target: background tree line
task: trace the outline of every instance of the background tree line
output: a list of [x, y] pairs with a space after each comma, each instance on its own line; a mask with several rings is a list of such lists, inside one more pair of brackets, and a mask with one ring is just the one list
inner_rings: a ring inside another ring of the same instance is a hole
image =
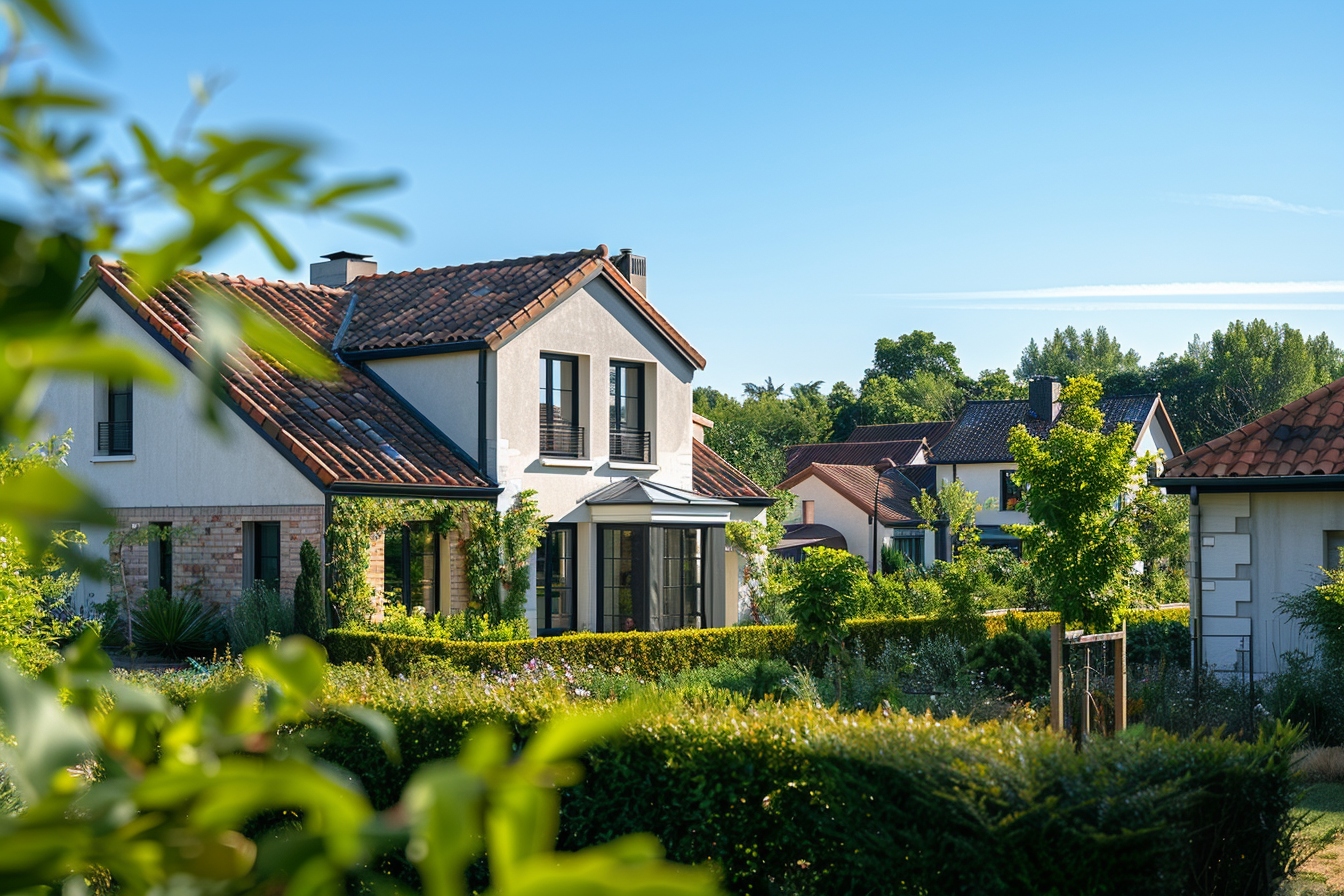
[[1311, 337], [1286, 324], [1271, 324], [1258, 318], [1249, 322], [1233, 321], [1206, 340], [1196, 335], [1182, 353], [1162, 354], [1146, 365], [1135, 350], [1127, 350], [1102, 327], [1080, 331], [1070, 326], [1027, 344], [1014, 371], [984, 370], [975, 378], [964, 372], [954, 344], [917, 329], [894, 339], [882, 338], [876, 341], [872, 362], [856, 388], [838, 380], [825, 392], [822, 381], [795, 383], [790, 388], [766, 378], [763, 383], [744, 383], [741, 398], [705, 386], [694, 392], [694, 410], [716, 422], [705, 438], [711, 447], [756, 480], [770, 486], [784, 479], [784, 449], [791, 444], [845, 440], [856, 426], [955, 418], [968, 400], [1026, 398], [1026, 380], [1035, 375], [1052, 375], [1065, 380], [1086, 375], [1101, 381], [1105, 396], [1160, 392], [1184, 446], [1191, 447], [1239, 427], [1343, 375], [1344, 353], [1324, 332]]

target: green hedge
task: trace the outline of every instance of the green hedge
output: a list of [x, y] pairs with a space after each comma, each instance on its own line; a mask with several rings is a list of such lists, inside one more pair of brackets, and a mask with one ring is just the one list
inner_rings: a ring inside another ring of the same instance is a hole
[[[754, 659], [781, 658], [798, 659], [803, 656], [791, 625], [781, 626], [740, 626], [712, 629], [690, 629], [652, 633], [588, 633], [505, 642], [459, 642], [354, 629], [336, 629], [329, 632], [326, 644], [332, 663], [376, 663], [395, 673], [409, 673], [421, 658], [437, 658], [469, 671], [521, 669], [529, 660], [621, 671], [647, 678], [715, 665], [729, 658]], [[939, 632], [951, 630], [948, 620], [930, 617], [851, 620], [850, 645], [861, 645], [869, 656], [876, 656], [886, 642], [904, 639], [916, 644]], [[1044, 629], [1058, 619], [1058, 614], [1046, 612], [986, 616], [986, 635], [991, 637], [1013, 626], [1030, 630]], [[1131, 628], [1159, 623], [1168, 626], [1185, 623], [1189, 613], [1183, 609], [1152, 611], [1130, 611], [1124, 615]]]
[[[1289, 741], [1242, 744], [1215, 738], [1183, 741], [1168, 736], [1096, 741], [1080, 753], [1066, 740], [1011, 724], [982, 724], [876, 714], [844, 715], [799, 704], [763, 703], [746, 710], [670, 707], [638, 720], [625, 737], [589, 753], [587, 781], [564, 795], [561, 846], [572, 849], [636, 831], [652, 831], [677, 861], [717, 863], [730, 890], [740, 893], [1057, 893], [1084, 894], [1271, 893], [1289, 859], [1297, 788], [1289, 769]], [[400, 682], [373, 668], [346, 667], [335, 676], [347, 678], [327, 699], [362, 703], [389, 716], [398, 730], [405, 763], [394, 767], [364, 729], [346, 718], [329, 719], [321, 756], [357, 774], [378, 807], [388, 806], [416, 765], [457, 753], [467, 728], [488, 720], [503, 724], [521, 739], [560, 704], [544, 687], [431, 687], [422, 675]]]

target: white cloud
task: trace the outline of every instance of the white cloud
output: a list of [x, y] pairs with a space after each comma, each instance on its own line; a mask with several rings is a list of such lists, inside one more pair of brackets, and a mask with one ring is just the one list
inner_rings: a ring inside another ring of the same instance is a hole
[[1338, 210], [1290, 203], [1267, 196], [1248, 194], [1203, 194], [1176, 197], [1180, 201], [1195, 204], [1226, 208], [1323, 216], [1337, 216], [1344, 215], [1344, 210]]
[[1125, 311], [1151, 310], [1159, 312], [1184, 311], [1286, 312], [1293, 311], [1344, 311], [1344, 303], [1310, 303], [1220, 302], [1164, 302], [1141, 301], [1120, 302], [1110, 301], [1056, 302], [1055, 303], [1010, 301], [1001, 302], [957, 304], [959, 310], [1070, 312]]
[[888, 297], [931, 299], [954, 301], [1005, 299], [1057, 300], [1087, 298], [1133, 299], [1138, 298], [1259, 296], [1282, 295], [1344, 295], [1344, 280], [1325, 281], [1237, 282], [1197, 282], [1117, 285], [1090, 285], [1027, 289], [989, 290], [985, 291], [883, 294]]

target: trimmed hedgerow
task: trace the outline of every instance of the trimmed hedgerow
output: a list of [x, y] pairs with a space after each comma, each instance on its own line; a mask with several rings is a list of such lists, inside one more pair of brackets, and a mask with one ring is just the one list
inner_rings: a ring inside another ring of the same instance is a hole
[[[438, 659], [469, 671], [519, 669], [530, 660], [622, 671], [646, 678], [714, 665], [728, 659], [807, 659], [807, 650], [797, 642], [792, 625], [776, 625], [627, 633], [579, 634], [504, 642], [459, 642], [354, 629], [336, 629], [329, 632], [326, 644], [331, 660], [337, 663], [376, 663], [395, 673], [410, 673], [422, 659]], [[860, 645], [868, 656], [878, 656], [888, 641], [906, 641], [914, 645], [948, 628], [948, 622], [933, 616], [850, 620], [847, 643], [851, 648]], [[988, 638], [1008, 630], [1028, 631], [1045, 629], [1059, 617], [1049, 611], [986, 616], [985, 633]], [[1127, 612], [1132, 632], [1138, 625], [1175, 625], [1185, 611]]]
[[[675, 861], [717, 863], [730, 890], [740, 893], [1271, 893], [1290, 862], [1296, 788], [1289, 766], [1293, 738], [1286, 731], [1253, 745], [1217, 738], [1185, 740], [1164, 736], [1094, 742], [1080, 752], [1067, 740], [1009, 723], [972, 724], [897, 714], [847, 715], [798, 703], [766, 703], [746, 709], [727, 707], [707, 712], [676, 704], [643, 716], [621, 738], [589, 753], [587, 780], [564, 795], [561, 846], [574, 849], [640, 830], [656, 834]], [[347, 719], [329, 719], [322, 757], [358, 774], [376, 805], [388, 806], [417, 764], [456, 753], [468, 728], [489, 720], [504, 725], [520, 740], [569, 701], [545, 681], [510, 685], [490, 676], [470, 687], [415, 676], [403, 682], [367, 667], [328, 695], [335, 702], [356, 701], [389, 715], [398, 729], [405, 763], [393, 766], [364, 729]]]

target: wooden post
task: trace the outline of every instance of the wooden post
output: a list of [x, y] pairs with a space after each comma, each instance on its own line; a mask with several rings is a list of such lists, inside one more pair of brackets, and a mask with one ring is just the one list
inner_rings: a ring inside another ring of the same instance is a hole
[[1064, 728], [1063, 646], [1064, 628], [1062, 621], [1051, 625], [1050, 630], [1051, 641], [1050, 654], [1050, 708], [1051, 730], [1057, 733], [1062, 733]]
[[1127, 638], [1127, 623], [1122, 623], [1120, 637], [1114, 644], [1115, 653], [1114, 662], [1115, 722], [1114, 729], [1117, 734], [1127, 728], [1127, 662], [1126, 658]]

